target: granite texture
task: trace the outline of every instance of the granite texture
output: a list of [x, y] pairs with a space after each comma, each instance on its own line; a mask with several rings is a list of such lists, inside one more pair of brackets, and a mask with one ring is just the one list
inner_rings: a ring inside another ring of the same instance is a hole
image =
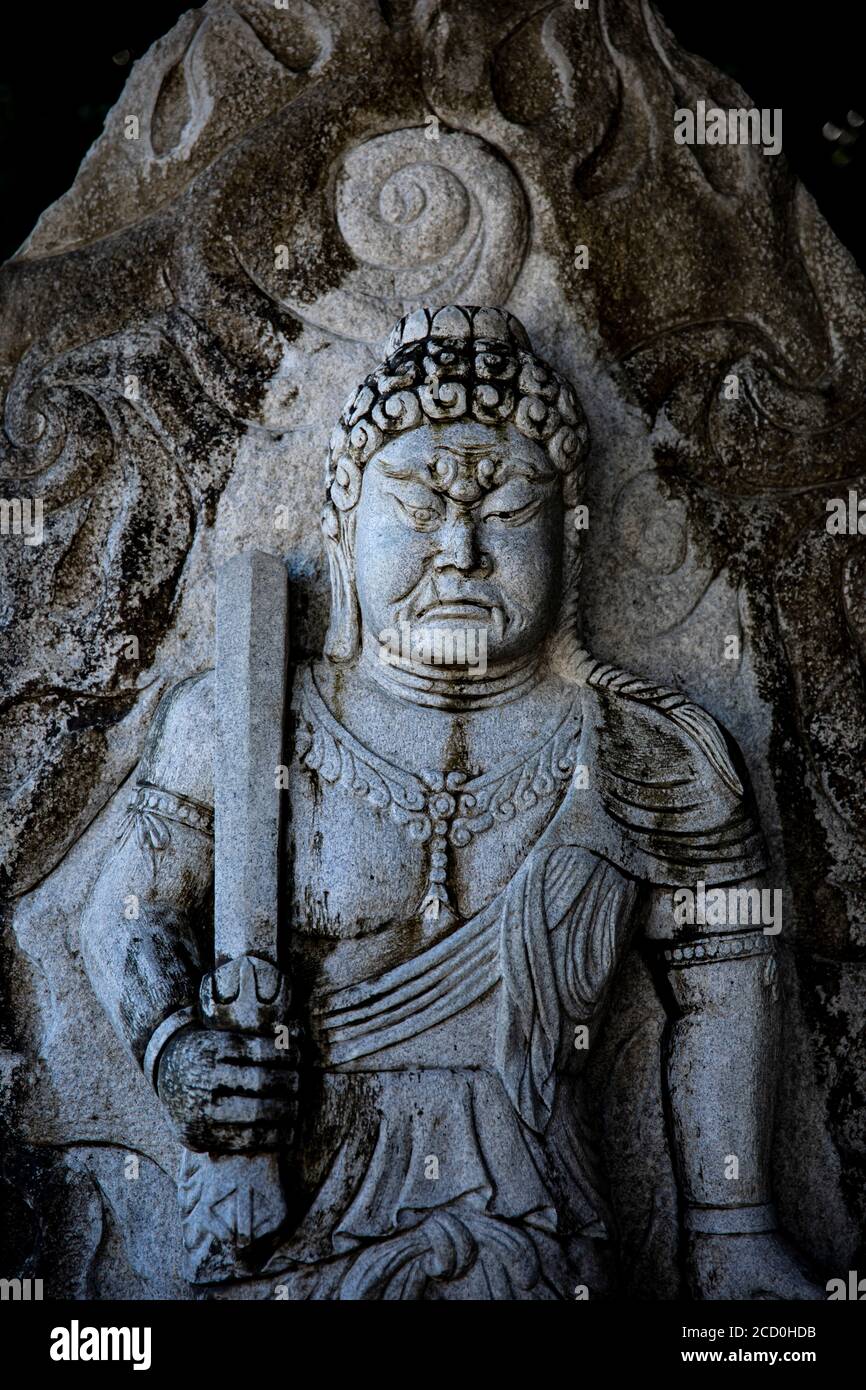
[[[573, 386], [589, 426], [580, 607], [583, 644], [597, 659], [682, 692], [727, 729], [739, 749], [769, 853], [768, 882], [784, 892], [783, 929], [775, 941], [782, 1029], [775, 1130], [764, 1135], [781, 1224], [823, 1280], [863, 1265], [866, 1057], [864, 1053], [866, 644], [863, 536], [827, 531], [827, 500], [866, 489], [861, 429], [865, 282], [785, 163], [753, 147], [680, 146], [673, 140], [673, 109], [704, 99], [724, 108], [750, 105], [736, 84], [679, 47], [648, 2], [609, 0], [580, 12], [571, 5], [315, 3], [211, 2], [187, 14], [137, 65], [75, 181], [1, 273], [2, 496], [44, 499], [44, 543], [3, 535], [3, 996], [2, 1074], [4, 1276], [42, 1277], [53, 1296], [199, 1298], [203, 1287], [184, 1277], [176, 1191], [183, 1149], [158, 1095], [121, 1044], [95, 994], [78, 925], [137, 793], [133, 777], [163, 694], [214, 665], [215, 576], [221, 561], [251, 548], [288, 561], [293, 669], [324, 650], [332, 573], [319, 528], [328, 440], [348, 393], [378, 365], [394, 322], [422, 305], [503, 305], [524, 324], [536, 352]], [[669, 1020], [646, 951], [629, 947], [620, 962], [586, 1069], [620, 1255], [615, 1294], [639, 1299], [682, 1296], [690, 1279], [659, 1059]], [[207, 675], [182, 686], [169, 741], [153, 743], [150, 784], [185, 794], [183, 806], [136, 806], [146, 856], [159, 840], [161, 810], [202, 836], [211, 787], [194, 754], [214, 714]], [[183, 968], [160, 973], [160, 1013], [186, 1004], [186, 982], [209, 964], [191, 937]], [[407, 1070], [376, 1103], [406, 1116], [431, 1101]], [[118, 912], [148, 934], [148, 883], [124, 882]], [[154, 1020], [117, 984], [140, 1063]], [[329, 1126], [359, 1101], [351, 1074], [327, 1101]], [[364, 1270], [343, 1296], [375, 1296], [377, 1271]], [[212, 868], [182, 892], [206, 904]], [[471, 1029], [454, 1043], [471, 1055]]]

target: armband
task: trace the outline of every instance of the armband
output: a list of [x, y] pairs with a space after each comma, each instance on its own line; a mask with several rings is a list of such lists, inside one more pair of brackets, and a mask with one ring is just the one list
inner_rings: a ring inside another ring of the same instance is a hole
[[662, 953], [666, 964], [675, 967], [686, 967], [702, 964], [740, 959], [766, 954], [772, 950], [771, 938], [761, 930], [708, 935], [666, 947]]

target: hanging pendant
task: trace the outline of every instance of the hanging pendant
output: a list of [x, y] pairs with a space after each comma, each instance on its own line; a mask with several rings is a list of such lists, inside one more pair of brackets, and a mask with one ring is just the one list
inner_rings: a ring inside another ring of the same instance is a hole
[[427, 882], [419, 910], [426, 926], [447, 930], [459, 920], [451, 902], [448, 883], [449, 871], [449, 858], [448, 851], [450, 823], [456, 811], [455, 798], [442, 790], [445, 780], [444, 773], [426, 773], [426, 779], [432, 791], [428, 804], [428, 812], [433, 823], [433, 834], [429, 842], [429, 858], [427, 872]]

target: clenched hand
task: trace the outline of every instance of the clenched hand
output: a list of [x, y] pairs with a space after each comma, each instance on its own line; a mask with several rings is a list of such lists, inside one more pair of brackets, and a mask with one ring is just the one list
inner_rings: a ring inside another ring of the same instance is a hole
[[159, 1059], [157, 1092], [183, 1145], [198, 1152], [249, 1153], [278, 1147], [290, 1141], [297, 1110], [297, 1048], [293, 1040], [287, 1048], [276, 1047], [276, 1038], [196, 1026], [180, 1030], [169, 1040]]

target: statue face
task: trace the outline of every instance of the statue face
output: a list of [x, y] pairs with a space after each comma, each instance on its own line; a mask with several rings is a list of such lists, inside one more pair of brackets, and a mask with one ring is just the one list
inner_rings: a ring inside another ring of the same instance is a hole
[[531, 652], [550, 632], [561, 596], [563, 506], [559, 481], [542, 446], [524, 437], [513, 424], [489, 426], [469, 420], [439, 425], [427, 424], [391, 439], [365, 466], [356, 522], [355, 579], [364, 630], [379, 642], [383, 633], [408, 622], [413, 640], [429, 647], [437, 632], [454, 640], [460, 629], [484, 635], [488, 662], [513, 658]]

